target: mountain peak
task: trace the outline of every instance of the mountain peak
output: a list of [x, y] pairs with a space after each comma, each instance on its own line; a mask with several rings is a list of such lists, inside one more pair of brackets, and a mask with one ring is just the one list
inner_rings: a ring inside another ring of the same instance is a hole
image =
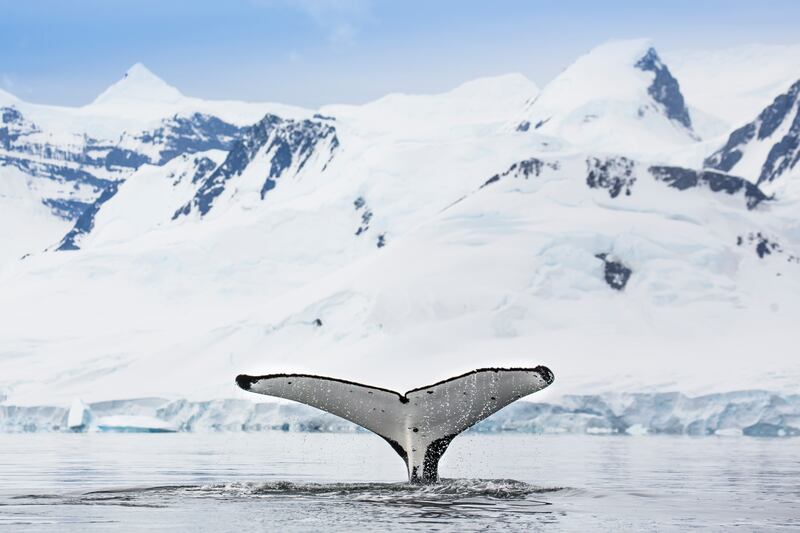
[[607, 42], [592, 49], [580, 57], [544, 88], [541, 100], [553, 100], [567, 107], [579, 106], [586, 102], [599, 99], [610, 101], [638, 100], [646, 90], [646, 79], [641, 78], [641, 67], [635, 66], [646, 59], [658, 57], [649, 39], [636, 39], [632, 40], [618, 40]]
[[672, 75], [668, 68], [660, 59], [654, 48], [650, 47], [645, 54], [636, 62], [635, 67], [645, 72], [650, 72], [655, 76], [648, 88], [648, 92], [652, 98], [662, 106], [668, 118], [681, 124], [690, 130], [692, 126], [691, 119], [677, 80]]
[[135, 78], [143, 79], [147, 79], [161, 81], [163, 81], [158, 77], [143, 64], [141, 62], [137, 62], [128, 69], [122, 78], [137, 79]]
[[103, 104], [132, 101], [170, 103], [178, 101], [184, 97], [176, 88], [168, 84], [152, 72], [141, 63], [136, 63], [126, 71], [122, 78], [107, 89], [96, 98], [93, 104]]
[[541, 129], [540, 133], [560, 136], [575, 144], [601, 146], [606, 150], [630, 150], [634, 147], [641, 152], [662, 149], [664, 145], [674, 145], [697, 141], [691, 129], [691, 120], [677, 81], [671, 74], [648, 38], [610, 41], [594, 48], [582, 56], [544, 87], [539, 96], [524, 113], [516, 127], [520, 132]]
[[631, 66], [637, 61], [651, 53], [656, 54], [652, 39], [646, 38], [640, 38], [638, 39], [612, 40], [596, 46], [583, 56], [596, 62], [605, 59], [610, 62], [615, 62], [621, 65]]

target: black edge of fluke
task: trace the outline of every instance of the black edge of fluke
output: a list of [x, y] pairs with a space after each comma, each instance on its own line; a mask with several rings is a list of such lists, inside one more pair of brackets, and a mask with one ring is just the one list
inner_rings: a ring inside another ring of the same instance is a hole
[[554, 379], [554, 375], [552, 371], [548, 367], [540, 365], [534, 368], [535, 372], [536, 370], [548, 386], [553, 383]]
[[533, 371], [538, 373], [548, 386], [554, 382], [554, 374], [547, 366], [539, 365], [533, 368], [517, 367], [493, 367], [481, 368], [449, 378], [440, 381], [432, 384], [410, 390], [403, 394], [387, 389], [347, 380], [316, 375], [296, 373], [284, 373], [253, 376], [241, 374], [236, 377], [236, 382], [239, 387], [245, 390], [249, 391], [254, 383], [263, 379], [267, 379], [291, 377], [304, 377], [320, 379], [362, 387], [369, 389], [387, 392], [398, 396], [401, 403], [408, 403], [408, 394], [424, 390], [430, 388], [471, 375], [487, 371]]
[[[546, 367], [540, 365], [532, 369], [527, 367], [488, 367], [476, 369], [432, 384], [410, 390], [405, 393], [406, 396], [411, 393], [420, 391], [440, 385], [452, 381], [456, 380], [475, 374], [486, 372], [515, 371], [524, 371], [528, 372], [533, 371], [538, 373], [547, 383], [549, 385], [554, 378], [552, 372]], [[546, 376], [550, 376], [550, 381], [547, 380]]]
[[249, 391], [253, 383], [255, 383], [259, 379], [254, 377], [242, 374], [236, 377], [236, 383], [240, 388], [244, 390]]

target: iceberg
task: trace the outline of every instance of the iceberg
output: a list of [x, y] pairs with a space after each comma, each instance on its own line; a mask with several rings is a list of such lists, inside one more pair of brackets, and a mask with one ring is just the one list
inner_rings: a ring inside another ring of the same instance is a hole
[[177, 432], [177, 430], [165, 421], [154, 417], [142, 416], [118, 415], [116, 416], [110, 416], [98, 419], [95, 427], [97, 431], [104, 432], [127, 433], [164, 433]]
[[73, 402], [67, 416], [67, 426], [69, 430], [76, 432], [82, 432], [88, 427], [91, 422], [92, 417], [90, 408], [84, 404], [82, 400], [76, 398]]

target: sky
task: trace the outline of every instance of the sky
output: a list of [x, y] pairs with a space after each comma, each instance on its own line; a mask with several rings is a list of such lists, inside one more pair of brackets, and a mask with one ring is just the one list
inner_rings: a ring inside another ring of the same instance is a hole
[[542, 86], [586, 50], [610, 39], [651, 37], [658, 49], [721, 48], [751, 43], [784, 44], [800, 42], [796, 24], [800, 17], [800, 0], [671, 0], [667, 1], [577, 0], [401, 0], [69, 0], [0, 0], [0, 88], [30, 102], [77, 106], [88, 103], [138, 61], [189, 96], [278, 102], [314, 107], [330, 103], [362, 103], [391, 92], [432, 93], [446, 91], [463, 82], [483, 76], [520, 72]]

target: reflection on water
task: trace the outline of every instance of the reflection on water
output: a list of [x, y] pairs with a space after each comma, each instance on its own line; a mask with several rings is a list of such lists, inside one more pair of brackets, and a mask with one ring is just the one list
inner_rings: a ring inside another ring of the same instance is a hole
[[540, 436], [524, 435], [462, 436], [456, 439], [441, 463], [441, 473], [449, 477], [436, 485], [411, 485], [404, 482], [405, 466], [381, 439], [372, 436], [275, 433], [252, 434], [52, 435], [0, 435], [0, 530], [61, 531], [125, 531], [165, 529], [207, 531], [252, 529], [292, 531], [327, 530], [441, 530], [466, 531], [502, 528], [523, 531], [652, 530], [727, 529], [797, 530], [800, 526], [800, 441], [738, 438]]

